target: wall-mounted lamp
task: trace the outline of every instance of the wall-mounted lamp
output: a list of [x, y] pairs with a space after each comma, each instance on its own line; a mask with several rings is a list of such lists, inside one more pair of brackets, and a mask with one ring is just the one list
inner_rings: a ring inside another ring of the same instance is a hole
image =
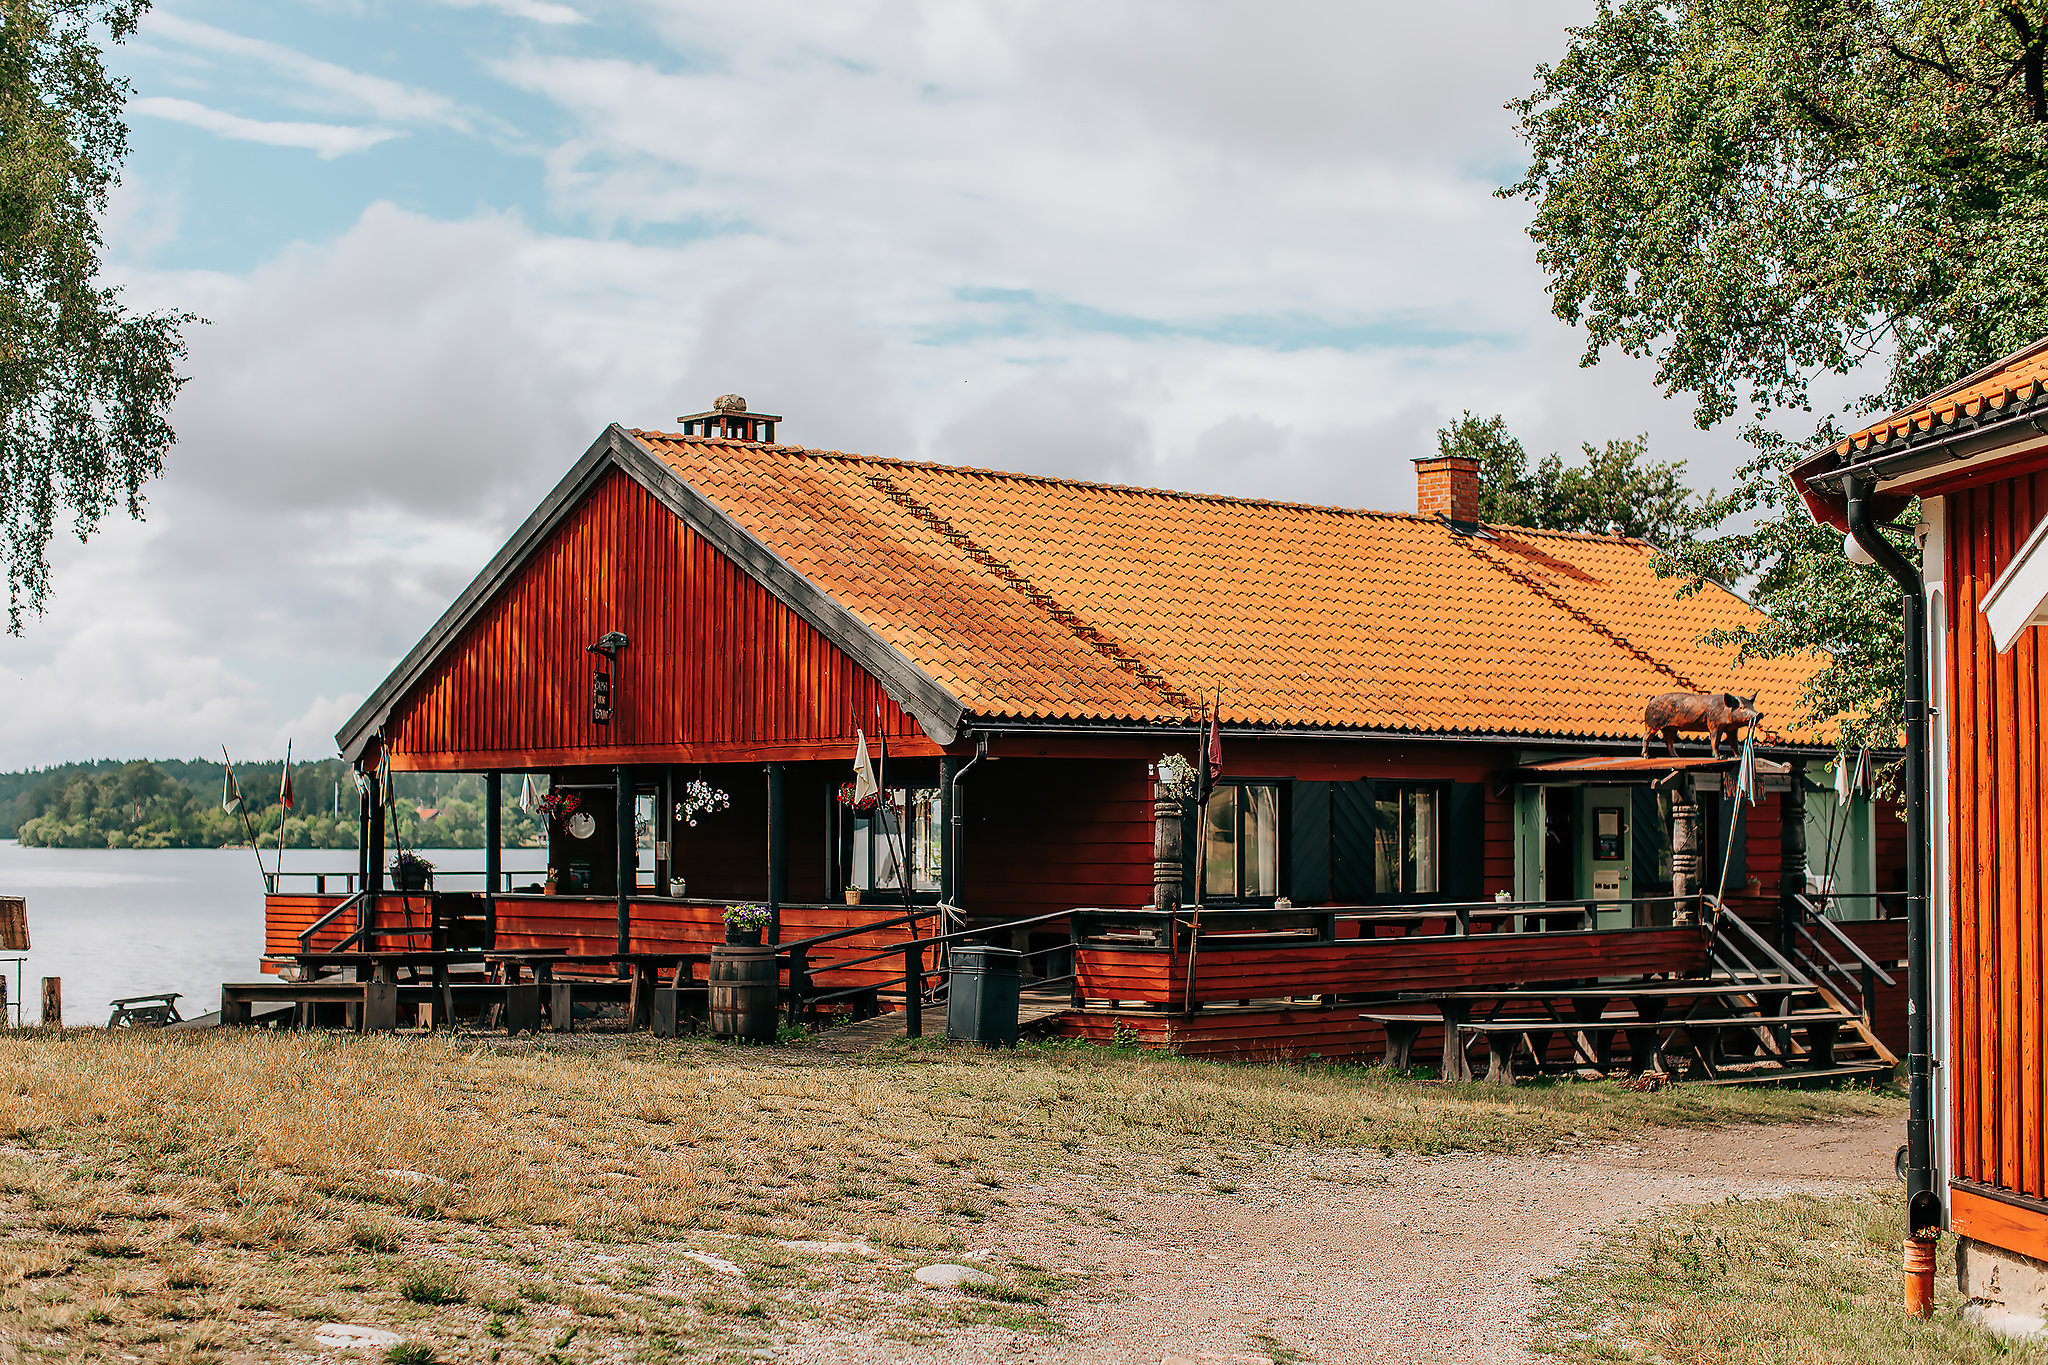
[[600, 656], [600, 661], [594, 665], [591, 686], [591, 719], [594, 724], [607, 725], [611, 722], [617, 699], [617, 688], [613, 668], [619, 651], [628, 647], [630, 641], [623, 633], [612, 631], [603, 636], [598, 642], [587, 647], [587, 652]]

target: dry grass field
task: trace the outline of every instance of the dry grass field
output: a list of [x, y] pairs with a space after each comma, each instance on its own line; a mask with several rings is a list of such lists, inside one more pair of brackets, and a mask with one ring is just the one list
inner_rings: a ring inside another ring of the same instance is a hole
[[1676, 1088], [1640, 1095], [1607, 1084], [1534, 1087], [1439, 1086], [1358, 1069], [1220, 1066], [1114, 1049], [1051, 1046], [1000, 1053], [912, 1044], [838, 1057], [802, 1046], [745, 1048], [698, 1041], [505, 1047], [502, 1039], [231, 1032], [165, 1033], [0, 1033], [0, 1360], [269, 1360], [318, 1358], [314, 1334], [324, 1323], [373, 1324], [404, 1340], [362, 1358], [399, 1361], [748, 1359], [809, 1344], [1058, 1337], [1063, 1303], [1101, 1291], [1084, 1265], [1040, 1265], [980, 1252], [993, 1282], [974, 1292], [931, 1292], [911, 1278], [918, 1266], [968, 1256], [976, 1226], [1030, 1193], [1049, 1218], [1112, 1227], [1119, 1215], [1107, 1201], [1043, 1197], [1045, 1188], [1114, 1172], [1193, 1181], [1212, 1155], [1308, 1145], [1412, 1152], [1545, 1150], [1676, 1125], [1769, 1122], [1896, 1111], [1891, 1096]]
[[1900, 1234], [1905, 1221], [1902, 1197], [1892, 1191], [1730, 1202], [1663, 1212], [1606, 1237], [1600, 1250], [1560, 1275], [1538, 1342], [1546, 1351], [1581, 1362], [1657, 1361], [1672, 1365], [1798, 1365], [1822, 1361], [1856, 1365], [1987, 1365], [1991, 1362], [2048, 1362], [2048, 1343], [2010, 1343], [1961, 1323], [1951, 1238], [1943, 1238], [1936, 1277], [1936, 1314], [1925, 1323], [1900, 1313]]

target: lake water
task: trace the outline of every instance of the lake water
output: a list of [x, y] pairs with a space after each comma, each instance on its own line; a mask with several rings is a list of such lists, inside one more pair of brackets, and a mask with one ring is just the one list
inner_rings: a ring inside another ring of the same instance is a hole
[[[32, 947], [20, 971], [28, 1024], [40, 1019], [40, 977], [61, 977], [67, 1024], [104, 1024], [111, 999], [163, 991], [181, 991], [180, 1011], [188, 1017], [218, 1009], [221, 982], [257, 980], [263, 947], [263, 893], [256, 858], [249, 849], [111, 850], [26, 848], [0, 840], [0, 894], [26, 896]], [[356, 866], [352, 850], [285, 851], [285, 871], [350, 871]], [[481, 871], [485, 850], [422, 850], [437, 869]], [[546, 851], [533, 848], [504, 850], [502, 865], [507, 871], [544, 873]], [[16, 991], [16, 964], [2, 960], [11, 1004], [23, 1001]]]

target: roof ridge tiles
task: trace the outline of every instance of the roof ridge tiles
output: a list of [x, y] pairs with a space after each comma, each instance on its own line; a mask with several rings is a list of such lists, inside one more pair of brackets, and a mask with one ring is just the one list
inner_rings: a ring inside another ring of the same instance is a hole
[[[1069, 477], [869, 455], [862, 453], [796, 445], [677, 434], [635, 428], [629, 434], [675, 444], [779, 451], [812, 459], [829, 460], [1129, 494], [1367, 518], [1382, 518], [1454, 529], [1439, 515], [1181, 490], [1145, 485], [1129, 485]], [[1531, 527], [1506, 523], [1477, 523], [1486, 530], [1620, 544], [1649, 544], [1638, 537]]]

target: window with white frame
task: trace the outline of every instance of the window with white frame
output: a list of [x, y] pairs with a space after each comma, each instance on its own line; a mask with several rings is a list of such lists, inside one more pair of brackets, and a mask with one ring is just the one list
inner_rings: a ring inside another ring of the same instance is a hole
[[940, 885], [941, 827], [939, 816], [939, 787], [889, 789], [871, 812], [847, 811], [852, 816], [849, 884], [864, 890], [897, 889], [903, 885], [902, 867], [909, 867], [909, 887], [914, 891], [937, 891]]

